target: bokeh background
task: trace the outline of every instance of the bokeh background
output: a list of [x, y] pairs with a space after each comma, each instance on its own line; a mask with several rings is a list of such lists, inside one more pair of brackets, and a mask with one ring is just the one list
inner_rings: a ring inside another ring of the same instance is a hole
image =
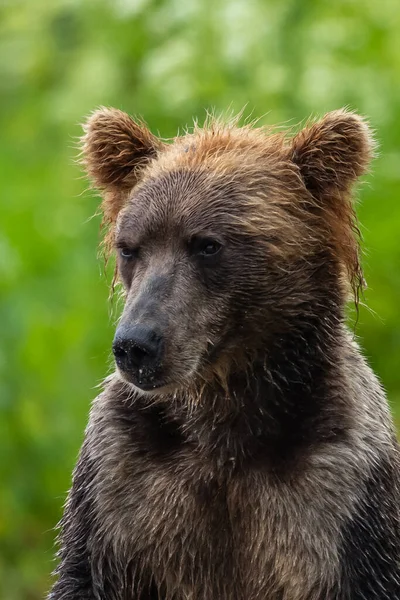
[[89, 405], [102, 378], [110, 369], [110, 346], [115, 318], [108, 302], [108, 279], [97, 253], [99, 234], [98, 199], [89, 191], [76, 163], [76, 142], [83, 117], [98, 105], [113, 105], [145, 118], [153, 131], [171, 137], [196, 116], [202, 121], [207, 109], [240, 111], [261, 119], [261, 123], [294, 125], [307, 117], [346, 105], [369, 117], [380, 142], [380, 156], [361, 187], [359, 212], [365, 248], [364, 264], [369, 287], [364, 300], [369, 308], [361, 308], [357, 332], [371, 363], [387, 389], [395, 415], [400, 416], [400, 48], [400, 3], [396, 0], [343, 0], [315, 2], [308, 0], [0, 0], [0, 381], [0, 598], [7, 600], [33, 600], [42, 598], [49, 585], [53, 561], [54, 526], [58, 520], [86, 422]]

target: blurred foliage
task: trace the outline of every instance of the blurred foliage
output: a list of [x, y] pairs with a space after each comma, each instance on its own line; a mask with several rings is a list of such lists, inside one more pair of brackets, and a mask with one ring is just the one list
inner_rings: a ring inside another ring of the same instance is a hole
[[359, 211], [366, 251], [364, 262], [369, 289], [365, 299], [372, 311], [362, 307], [357, 331], [371, 363], [386, 386], [395, 411], [400, 415], [400, 315], [400, 205], [398, 198], [400, 171], [400, 44], [400, 4], [395, 0], [280, 1], [271, 0], [2, 0], [0, 4], [0, 78], [1, 102], [0, 340], [0, 473], [0, 597], [9, 600], [40, 599], [48, 587], [53, 563], [53, 528], [58, 519], [86, 421], [90, 400], [96, 393], [96, 387], [110, 367], [110, 346], [113, 324], [107, 300], [107, 282], [96, 254], [100, 218], [90, 219], [96, 211], [97, 199], [85, 191], [86, 185], [74, 161], [80, 120], [98, 105], [113, 105], [145, 118], [152, 129], [165, 137], [173, 135], [197, 115], [201, 122], [207, 109], [238, 111], [246, 105], [246, 115], [262, 116], [261, 123], [295, 124], [306, 117], [347, 105], [370, 117], [381, 144], [380, 156], [361, 190], [363, 201]]

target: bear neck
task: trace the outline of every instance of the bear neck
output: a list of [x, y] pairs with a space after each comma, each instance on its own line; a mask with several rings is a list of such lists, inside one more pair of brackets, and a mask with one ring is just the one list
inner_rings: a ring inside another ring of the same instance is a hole
[[284, 465], [290, 466], [289, 472], [293, 472], [293, 463], [318, 444], [337, 440], [346, 434], [346, 423], [349, 412], [349, 400], [346, 393], [343, 360], [343, 346], [349, 346], [349, 336], [343, 322], [343, 317], [335, 307], [328, 304], [322, 316], [315, 312], [312, 317], [298, 316], [287, 323], [286, 333], [275, 336], [244, 370], [232, 373], [227, 380], [227, 387], [212, 381], [195, 391], [185, 390], [180, 393], [157, 398], [138, 396], [134, 404], [135, 408], [149, 423], [149, 440], [153, 431], [155, 439], [167, 438], [169, 451], [177, 451], [183, 446], [196, 448], [196, 452], [219, 467], [224, 465], [224, 471], [244, 467], [249, 463], [264, 465], [268, 463], [270, 470], [279, 469], [280, 476]]
[[205, 451], [216, 456], [218, 460], [234, 465], [249, 461], [255, 462], [269, 460], [272, 466], [298, 459], [299, 455], [309, 450], [313, 445], [326, 442], [345, 434], [347, 406], [346, 390], [340, 388], [344, 381], [342, 356], [344, 345], [348, 345], [348, 335], [336, 305], [325, 311], [323, 316], [298, 316], [289, 323], [285, 334], [275, 336], [244, 371], [232, 373], [228, 380], [228, 393], [210, 384], [205, 388], [198, 404], [199, 409], [185, 414], [185, 430], [191, 433], [192, 441], [198, 440]]

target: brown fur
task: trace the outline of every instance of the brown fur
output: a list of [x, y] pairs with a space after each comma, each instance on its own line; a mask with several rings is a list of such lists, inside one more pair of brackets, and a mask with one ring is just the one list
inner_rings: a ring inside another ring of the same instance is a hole
[[126, 114], [116, 109], [108, 109], [104, 108], [95, 112], [84, 126], [85, 135], [82, 139], [82, 146], [83, 164], [94, 186], [104, 192], [102, 207], [105, 225], [115, 223], [118, 213], [126, 201], [129, 193], [140, 177], [139, 171], [151, 158], [155, 157], [163, 144], [159, 139], [151, 134], [144, 123], [132, 121]]
[[363, 278], [359, 258], [359, 250], [357, 239], [359, 232], [351, 198], [352, 185], [357, 178], [366, 173], [374, 153], [376, 144], [366, 123], [357, 115], [339, 111], [334, 111], [329, 118], [306, 128], [295, 136], [291, 150], [291, 158], [298, 166], [307, 187], [316, 198], [320, 198], [320, 204], [318, 208], [322, 210], [324, 219], [332, 233], [336, 252], [342, 259], [355, 291], [363, 285]]
[[[336, 254], [340, 256], [356, 296], [363, 283], [363, 278], [359, 259], [358, 228], [351, 195], [353, 184], [360, 175], [365, 174], [375, 149], [375, 142], [365, 121], [356, 114], [342, 110], [331, 112], [320, 122], [310, 123], [291, 139], [282, 133], [271, 134], [267, 129], [237, 128], [235, 119], [226, 125], [223, 121], [210, 119], [205, 129], [195, 128], [194, 132], [176, 139], [173, 145], [168, 146], [150, 133], [144, 123], [135, 123], [124, 113], [115, 109], [101, 109], [93, 114], [84, 127], [85, 135], [82, 140], [83, 163], [96, 188], [104, 190], [103, 211], [105, 223], [111, 226], [109, 243], [112, 247], [113, 226], [121, 209], [127, 201], [129, 191], [139, 182], [172, 169], [211, 168], [218, 174], [237, 173], [251, 166], [247, 176], [255, 178], [264, 176], [266, 161], [275, 169], [272, 175], [289, 193], [304, 193], [303, 183], [311, 193], [298, 208], [302, 221], [306, 210], [310, 228], [314, 226], [310, 214], [315, 213], [320, 217], [318, 224], [334, 245]], [[295, 182], [292, 171], [297, 167], [301, 181]], [[265, 209], [261, 207], [257, 214], [261, 216]], [[285, 226], [286, 220], [279, 222], [279, 227]], [[254, 232], [262, 224], [257, 223]], [[157, 157], [157, 163], [151, 161]], [[244, 225], [251, 227], [251, 222]]]
[[[384, 393], [344, 326], [349, 281], [356, 290], [361, 280], [357, 229], [351, 195], [354, 182], [367, 168], [375, 146], [366, 121], [348, 111], [334, 111], [294, 136], [214, 121], [165, 145], [144, 127], [118, 111], [102, 109], [90, 116], [83, 141], [85, 167], [95, 185], [103, 191], [105, 220], [110, 226], [109, 241], [118, 253], [118, 273], [127, 297], [118, 330], [140, 323], [162, 332], [163, 358], [155, 367], [138, 371], [120, 369], [106, 381], [104, 391], [95, 401], [62, 524], [59, 577], [49, 597], [54, 600], [150, 600], [391, 600], [400, 597], [399, 453]], [[206, 237], [219, 243], [220, 251], [205, 261], [195, 244]]]

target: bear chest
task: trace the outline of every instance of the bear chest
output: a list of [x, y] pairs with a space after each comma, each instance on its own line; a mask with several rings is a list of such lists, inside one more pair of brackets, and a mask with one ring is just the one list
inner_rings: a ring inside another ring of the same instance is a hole
[[337, 570], [337, 548], [338, 528], [335, 519], [323, 517], [324, 511], [321, 485], [307, 473], [306, 481], [283, 484], [264, 472], [252, 472], [227, 478], [223, 469], [217, 472], [185, 455], [164, 462], [154, 461], [140, 453], [115, 452], [115, 447], [100, 469], [96, 495], [99, 535], [107, 546], [112, 546], [118, 565], [138, 565], [138, 569], [151, 573], [158, 585], [174, 600], [206, 600], [212, 597], [230, 600], [259, 599], [294, 600], [313, 599], [313, 590], [321, 590]]

